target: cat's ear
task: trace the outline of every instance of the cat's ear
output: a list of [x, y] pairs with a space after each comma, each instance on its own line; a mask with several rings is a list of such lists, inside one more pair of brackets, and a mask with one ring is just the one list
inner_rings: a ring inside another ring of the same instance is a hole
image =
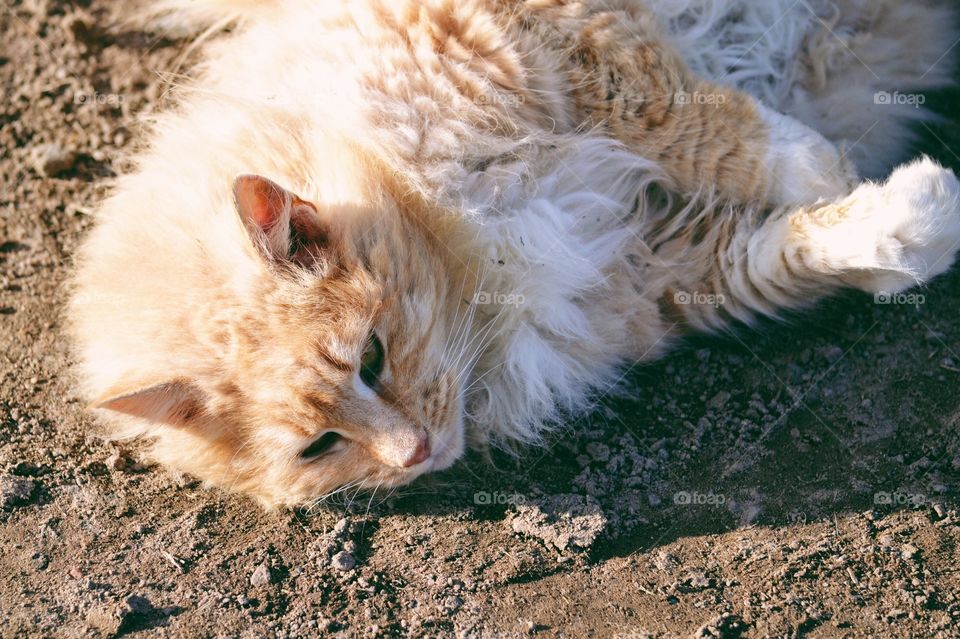
[[236, 208], [254, 242], [262, 247], [271, 259], [288, 261], [303, 265], [308, 265], [330, 249], [332, 242], [332, 230], [327, 220], [321, 215], [316, 206], [266, 178], [258, 175], [241, 175], [235, 179], [233, 188]]
[[177, 380], [130, 391], [109, 392], [102, 398], [91, 405], [96, 408], [111, 410], [151, 421], [184, 427], [188, 425], [204, 412], [203, 392], [190, 382]]

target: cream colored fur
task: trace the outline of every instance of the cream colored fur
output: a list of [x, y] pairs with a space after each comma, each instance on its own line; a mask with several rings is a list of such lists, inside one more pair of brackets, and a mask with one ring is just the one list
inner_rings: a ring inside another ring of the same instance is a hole
[[[462, 454], [465, 437], [475, 445], [530, 443], [617, 383], [625, 364], [655, 358], [689, 328], [702, 330], [806, 305], [843, 286], [895, 293], [949, 269], [960, 241], [960, 188], [953, 173], [926, 159], [898, 168], [886, 182], [860, 184], [855, 172], [885, 173], [905, 151], [909, 121], [922, 113], [872, 108], [875, 90], [913, 91], [946, 83], [950, 65], [932, 59], [954, 32], [944, 13], [921, 2], [792, 3], [785, 0], [704, 0], [590, 3], [591, 10], [653, 11], [691, 70], [730, 89], [765, 146], [739, 149], [757, 168], [762, 196], [743, 199], [714, 188], [712, 175], [692, 174], [693, 189], [677, 186], [684, 164], [644, 157], [597, 126], [585, 131], [564, 79], [567, 44], [548, 45], [512, 24], [507, 2], [240, 0], [170, 1], [158, 7], [159, 24], [183, 31], [238, 20], [236, 33], [211, 40], [195, 81], [181, 88], [179, 107], [159, 118], [135, 171], [119, 179], [79, 257], [71, 315], [87, 394], [109, 408], [140, 401], [134, 416], [103, 412], [123, 434], [153, 438], [155, 456], [169, 465], [277, 505], [308, 501], [344, 486], [396, 485], [452, 463]], [[265, 175], [329, 215], [351, 258], [330, 258], [292, 279], [274, 270], [238, 215], [231, 188], [238, 174]], [[308, 466], [296, 461], [297, 453], [320, 431], [348, 428], [339, 407], [310, 414], [301, 395], [321, 382], [301, 358], [319, 343], [326, 356], [354, 361], [371, 325], [391, 334], [387, 374], [403, 400], [377, 398], [348, 375], [329, 388], [351, 407], [350, 457]], [[171, 407], [187, 400], [201, 405], [202, 424], [171, 425]], [[433, 454], [411, 468], [402, 467], [424, 428]], [[355, 273], [339, 298], [321, 287], [339, 271]], [[311, 320], [339, 302], [345, 319]], [[838, 50], [822, 31], [829, 27], [846, 45]], [[736, 143], [736, 122], [717, 131]], [[870, 63], [867, 75], [848, 56]]]

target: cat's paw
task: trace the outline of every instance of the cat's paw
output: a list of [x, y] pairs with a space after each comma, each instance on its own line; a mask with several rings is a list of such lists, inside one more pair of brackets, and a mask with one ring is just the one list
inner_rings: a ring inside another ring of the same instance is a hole
[[944, 273], [954, 263], [960, 243], [960, 184], [953, 172], [926, 158], [896, 169], [885, 184], [864, 183], [848, 197], [797, 217], [799, 235], [804, 238], [802, 247], [808, 258], [816, 260], [817, 270], [838, 275], [857, 287], [873, 293], [897, 293]]
[[876, 212], [883, 228], [878, 247], [885, 270], [876, 274], [869, 290], [896, 292], [927, 281], [947, 271], [954, 263], [960, 243], [960, 183], [954, 173], [925, 157], [910, 164], [898, 168], [881, 188], [885, 203], [884, 210]]
[[819, 200], [833, 200], [849, 194], [856, 181], [856, 173], [852, 164], [843, 157], [838, 149], [823, 136], [796, 120], [772, 110], [762, 105], [758, 105], [758, 111], [769, 129], [768, 150], [765, 159], [769, 203], [775, 205], [800, 205], [813, 203]]

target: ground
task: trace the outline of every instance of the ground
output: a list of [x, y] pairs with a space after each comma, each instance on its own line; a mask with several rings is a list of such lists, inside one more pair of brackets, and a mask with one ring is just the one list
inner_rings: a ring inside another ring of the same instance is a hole
[[[393, 495], [349, 496], [323, 510], [266, 512], [245, 498], [222, 494], [138, 461], [139, 448], [104, 442], [77, 394], [63, 327], [64, 283], [76, 245], [91, 222], [89, 216], [136, 139], [139, 118], [163, 103], [164, 83], [186, 47], [116, 23], [125, 2], [6, 0], [0, 8], [0, 562], [0, 636], [363, 636], [568, 637], [954, 637], [960, 635], [960, 572], [956, 569], [960, 467], [960, 271], [942, 278], [912, 299], [882, 300], [851, 293], [783, 324], [768, 324], [690, 343], [665, 361], [628, 372], [620, 393], [555, 437], [547, 450], [529, 450], [520, 458], [475, 459]], [[921, 126], [920, 150], [957, 169], [960, 127], [950, 120]], [[949, 116], [960, 91], [929, 96], [929, 106]]]

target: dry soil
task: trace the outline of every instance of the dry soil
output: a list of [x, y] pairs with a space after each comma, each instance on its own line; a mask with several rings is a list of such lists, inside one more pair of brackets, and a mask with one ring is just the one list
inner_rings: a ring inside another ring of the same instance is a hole
[[[0, 635], [14, 637], [455, 636], [472, 637], [960, 637], [959, 569], [960, 396], [960, 271], [939, 280], [910, 304], [882, 304], [852, 293], [792, 320], [692, 342], [671, 358], [630, 372], [623, 393], [554, 438], [548, 450], [530, 450], [518, 462], [496, 457], [494, 467], [477, 459], [392, 495], [355, 495], [317, 511], [266, 513], [244, 498], [222, 494], [138, 461], [139, 450], [102, 441], [76, 392], [62, 328], [63, 286], [72, 253], [91, 222], [89, 216], [138, 138], [138, 118], [164, 104], [164, 88], [186, 45], [123, 26], [124, 3], [100, 1], [4, 0], [0, 9], [0, 598]], [[960, 169], [960, 126], [951, 120], [923, 126], [917, 149]], [[931, 107], [950, 117], [960, 92], [928, 96]]]

